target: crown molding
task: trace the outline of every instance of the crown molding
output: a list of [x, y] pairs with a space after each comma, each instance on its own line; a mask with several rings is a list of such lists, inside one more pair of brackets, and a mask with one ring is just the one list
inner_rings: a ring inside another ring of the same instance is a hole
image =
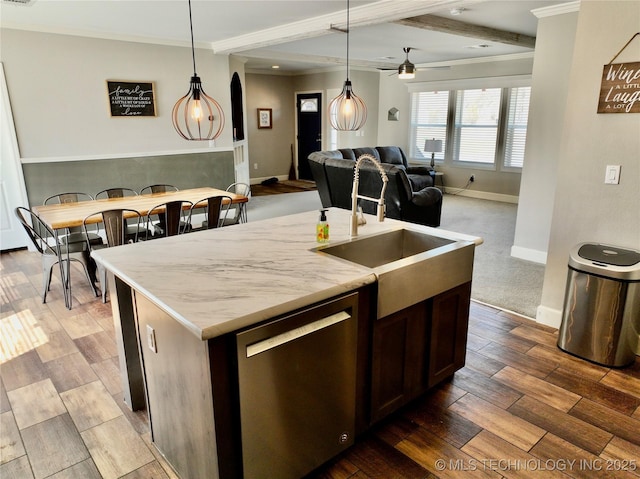
[[[119, 33], [107, 32], [100, 32], [78, 29], [72, 29], [65, 27], [55, 27], [36, 25], [30, 25], [18, 24], [10, 22], [3, 22], [1, 29], [36, 32], [39, 33], [54, 34], [106, 40], [169, 46], [191, 48], [190, 40], [175, 40], [152, 37], [129, 35], [124, 35]], [[194, 42], [195, 48], [211, 50], [211, 44], [208, 42]]]
[[536, 9], [531, 10], [532, 14], [539, 18], [554, 16], [569, 13], [579, 12], [581, 0], [577, 0], [575, 1], [569, 2], [557, 5], [547, 7], [543, 7]]

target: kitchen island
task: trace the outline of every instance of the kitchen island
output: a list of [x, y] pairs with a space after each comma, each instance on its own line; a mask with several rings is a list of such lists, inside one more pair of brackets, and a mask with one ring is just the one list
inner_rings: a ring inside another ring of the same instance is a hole
[[[267, 366], [243, 364], [246, 357], [263, 357], [271, 345], [249, 355], [249, 348], [266, 340], [258, 338], [260, 327], [282, 324], [294, 325], [283, 332], [274, 331], [273, 337], [283, 338], [292, 353], [308, 354], [317, 343], [329, 345], [318, 353], [318, 361], [299, 361], [293, 356], [280, 367], [287, 370], [287, 363], [314, 371], [313, 376], [332, 376], [314, 368], [344, 364], [334, 372], [345, 380], [334, 396], [325, 394], [336, 410], [353, 409], [354, 415], [344, 417], [348, 424], [323, 454], [328, 457], [308, 457], [304, 464], [285, 464], [292, 476], [306, 467], [315, 467], [353, 442], [354, 437], [396, 406], [377, 408], [371, 405], [376, 358], [372, 358], [376, 324], [387, 324], [376, 319], [377, 274], [375, 269], [319, 252], [315, 239], [316, 211], [96, 251], [92, 255], [109, 270], [109, 283], [126, 401], [134, 410], [147, 406], [154, 443], [183, 479], [201, 477], [259, 477], [264, 459], [278, 454], [266, 440], [252, 445], [252, 438], [260, 434], [253, 423], [261, 420], [259, 403], [264, 392], [263, 407], [266, 412], [278, 400], [300, 400], [299, 393], [279, 384], [282, 379], [275, 374], [267, 387], [251, 389], [255, 382], [263, 379], [269, 370], [251, 380], [250, 372]], [[373, 217], [367, 217], [367, 224], [359, 229], [361, 238], [405, 227], [450, 239], [467, 252], [465, 261], [473, 263], [473, 249], [482, 239], [388, 219], [380, 223]], [[349, 211], [330, 208], [331, 245], [349, 242]], [[279, 437], [276, 441], [294, 456], [304, 455], [294, 449], [305, 439]], [[292, 330], [298, 333], [322, 322], [315, 334], [302, 341], [289, 339]], [[315, 415], [301, 404], [286, 404], [292, 416], [301, 410], [309, 417]], [[470, 269], [456, 281], [466, 291], [470, 289]], [[266, 422], [262, 433], [268, 436], [279, 424]], [[424, 271], [425, 278], [437, 279], [441, 271]], [[351, 341], [341, 348], [331, 346], [343, 339]], [[462, 295], [468, 318], [468, 294]], [[459, 328], [457, 343], [461, 332], [466, 336], [466, 328]], [[413, 385], [412, 394], [422, 391]], [[409, 325], [425, 323], [414, 319]]]

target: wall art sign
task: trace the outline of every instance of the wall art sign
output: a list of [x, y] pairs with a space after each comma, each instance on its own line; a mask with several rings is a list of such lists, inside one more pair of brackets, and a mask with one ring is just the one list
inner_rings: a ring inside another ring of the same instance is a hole
[[156, 116], [154, 86], [153, 82], [137, 82], [117, 81], [107, 80], [107, 87], [110, 106], [111, 116], [118, 117]]
[[611, 60], [603, 69], [597, 113], [640, 113], [640, 62], [613, 63], [614, 61], [636, 37], [640, 35], [640, 32], [634, 34], [624, 46]]
[[631, 63], [623, 63], [604, 65], [598, 107], [597, 113], [640, 113], [640, 62], [635, 62]]

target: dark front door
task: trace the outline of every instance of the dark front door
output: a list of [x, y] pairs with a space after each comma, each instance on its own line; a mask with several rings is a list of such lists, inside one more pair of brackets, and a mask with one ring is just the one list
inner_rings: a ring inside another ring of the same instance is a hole
[[296, 102], [298, 135], [297, 139], [298, 165], [298, 178], [303, 179], [314, 180], [309, 166], [308, 157], [312, 152], [321, 150], [322, 144], [321, 128], [322, 128], [322, 93], [306, 93], [304, 94], [297, 94]]

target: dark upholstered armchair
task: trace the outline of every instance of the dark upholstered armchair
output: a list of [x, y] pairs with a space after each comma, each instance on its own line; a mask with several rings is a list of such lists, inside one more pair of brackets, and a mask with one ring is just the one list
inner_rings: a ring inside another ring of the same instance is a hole
[[[375, 148], [360, 148], [315, 152], [308, 157], [312, 174], [316, 182], [323, 207], [338, 207], [351, 210], [351, 197], [355, 160], [363, 154], [370, 154], [380, 160], [389, 180], [385, 195], [386, 217], [431, 226], [439, 226], [442, 206], [442, 192], [434, 186], [434, 179], [426, 167], [406, 167], [406, 158], [400, 147], [377, 147]], [[376, 167], [365, 162], [360, 169], [360, 194], [376, 198], [382, 189], [382, 182]], [[365, 213], [375, 214], [376, 204], [364, 201], [361, 205]]]

